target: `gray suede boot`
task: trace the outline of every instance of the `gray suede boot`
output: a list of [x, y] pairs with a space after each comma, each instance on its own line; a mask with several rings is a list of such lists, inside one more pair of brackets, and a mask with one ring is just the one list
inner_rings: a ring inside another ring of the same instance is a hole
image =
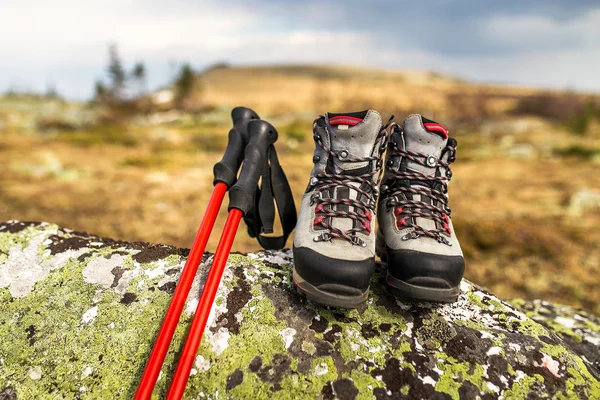
[[295, 233], [293, 249], [294, 261], [293, 279], [298, 291], [312, 301], [336, 307], [349, 308], [359, 308], [367, 299], [370, 280], [375, 268], [375, 237], [374, 232], [376, 203], [382, 167], [382, 155], [386, 148], [387, 135], [379, 113], [373, 110], [359, 112], [338, 114], [329, 113], [318, 118], [313, 125], [316, 147], [313, 159], [314, 165], [309, 184], [303, 197]]
[[406, 118], [401, 128], [397, 125], [392, 126], [386, 161], [386, 169], [382, 183], [378, 214], [377, 251], [382, 260], [388, 262], [387, 282], [394, 293], [400, 296], [417, 300], [441, 302], [455, 302], [458, 296], [460, 284], [464, 271], [464, 258], [453, 228], [448, 201], [448, 182], [452, 175], [449, 165], [455, 160], [456, 140], [448, 137], [448, 132], [442, 125], [415, 114]]

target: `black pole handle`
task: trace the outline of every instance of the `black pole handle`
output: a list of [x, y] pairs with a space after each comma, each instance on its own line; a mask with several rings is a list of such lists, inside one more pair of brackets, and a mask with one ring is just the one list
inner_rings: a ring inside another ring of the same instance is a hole
[[229, 188], [234, 184], [244, 156], [244, 149], [249, 142], [248, 123], [253, 120], [259, 120], [259, 116], [254, 111], [249, 108], [243, 107], [236, 107], [230, 112], [234, 127], [230, 131], [228, 137], [228, 144], [222, 159], [214, 165], [213, 171], [214, 173], [214, 179], [213, 184], [215, 185], [220, 182], [225, 184]]
[[241, 211], [244, 215], [254, 208], [255, 196], [259, 180], [267, 160], [267, 154], [268, 148], [274, 144], [278, 137], [276, 129], [268, 122], [261, 120], [251, 120], [248, 125], [248, 130], [250, 138], [244, 154], [244, 161], [240, 175], [234, 186], [229, 191], [230, 200], [228, 210], [237, 209]]

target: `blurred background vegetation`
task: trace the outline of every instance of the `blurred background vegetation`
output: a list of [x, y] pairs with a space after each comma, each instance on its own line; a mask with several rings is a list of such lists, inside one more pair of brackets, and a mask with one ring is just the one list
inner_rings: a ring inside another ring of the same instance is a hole
[[[446, 125], [459, 144], [450, 193], [455, 227], [467, 259], [466, 277], [503, 297], [540, 298], [581, 307], [600, 314], [598, 282], [600, 258], [600, 95], [475, 83], [431, 72], [398, 71], [302, 65], [294, 66], [232, 67], [222, 62], [199, 72], [186, 63], [179, 66], [172, 82], [156, 92], [147, 90], [145, 64], [123, 65], [116, 46], [110, 46], [105, 79], [95, 83], [95, 98], [89, 102], [67, 101], [51, 86], [44, 95], [13, 91], [0, 95], [0, 219], [43, 220], [113, 238], [190, 246], [212, 189], [212, 165], [221, 158], [231, 124], [229, 110], [238, 105], [249, 106], [279, 129], [278, 151], [298, 204], [310, 172], [313, 147], [311, 125], [315, 116], [326, 111], [354, 111], [374, 107], [386, 118], [393, 113], [399, 123], [409, 113], [421, 113]], [[233, 249], [244, 252], [259, 249], [241, 228]], [[224, 206], [208, 249], [214, 251], [225, 216]]]

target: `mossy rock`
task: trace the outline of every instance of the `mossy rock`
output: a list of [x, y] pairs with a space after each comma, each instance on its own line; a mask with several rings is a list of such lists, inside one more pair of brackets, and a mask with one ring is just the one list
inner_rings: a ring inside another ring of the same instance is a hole
[[[207, 331], [203, 339], [186, 392], [186, 398], [379, 399], [573, 398], [600, 399], [600, 319], [579, 311], [542, 302], [513, 301], [508, 303], [464, 280], [461, 297], [454, 305], [402, 302], [387, 293], [382, 282], [383, 264], [374, 277], [367, 308], [342, 312], [303, 301], [291, 285], [291, 251], [231, 254]], [[188, 250], [161, 245], [120, 242], [68, 230], [49, 223], [0, 222], [0, 399], [132, 398]], [[211, 256], [206, 253], [153, 395], [163, 399], [200, 292]]]

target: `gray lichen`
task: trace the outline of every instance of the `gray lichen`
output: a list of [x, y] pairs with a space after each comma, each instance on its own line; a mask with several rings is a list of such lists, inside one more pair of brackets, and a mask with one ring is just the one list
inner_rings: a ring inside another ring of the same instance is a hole
[[[367, 308], [345, 312], [321, 307], [301, 299], [291, 284], [291, 251], [232, 254], [209, 323], [192, 370], [185, 398], [203, 399], [240, 398], [400, 399], [405, 398], [451, 399], [468, 398], [600, 398], [600, 320], [583, 312], [542, 302], [504, 301], [464, 280], [459, 301], [451, 305], [401, 302], [386, 292], [382, 280], [383, 264], [374, 278]], [[187, 251], [166, 246], [112, 241], [42, 223], [7, 222], [0, 226], [0, 398], [132, 398], [187, 253]], [[198, 300], [211, 256], [207, 254], [204, 258], [155, 391], [154, 398], [163, 398], [175, 366], [175, 357]]]

